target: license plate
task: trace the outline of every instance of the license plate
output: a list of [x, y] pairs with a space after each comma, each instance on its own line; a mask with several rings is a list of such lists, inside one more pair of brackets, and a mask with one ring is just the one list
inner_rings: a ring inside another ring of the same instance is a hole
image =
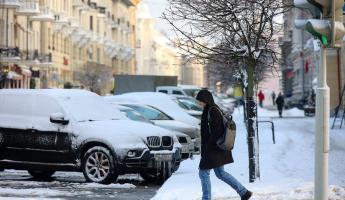
[[188, 153], [189, 151], [189, 147], [187, 144], [186, 146], [182, 146], [182, 153]]
[[162, 161], [171, 161], [172, 159], [172, 154], [155, 154], [154, 156], [155, 160]]

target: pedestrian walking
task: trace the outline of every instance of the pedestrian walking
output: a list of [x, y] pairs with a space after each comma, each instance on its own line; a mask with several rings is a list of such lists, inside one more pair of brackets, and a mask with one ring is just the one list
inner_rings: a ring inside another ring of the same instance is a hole
[[211, 200], [211, 189], [210, 172], [212, 168], [218, 178], [226, 183], [230, 186], [241, 196], [241, 200], [248, 200], [252, 196], [252, 192], [248, 190], [237, 180], [230, 174], [224, 170], [224, 165], [228, 164], [233, 162], [232, 152], [222, 150], [217, 146], [216, 142], [224, 132], [223, 117], [221, 112], [218, 107], [215, 103], [211, 93], [207, 90], [201, 90], [196, 97], [200, 106], [203, 107], [203, 110], [201, 122], [201, 159], [199, 165], [199, 176], [201, 181], [202, 191], [203, 193], [202, 200]]
[[282, 118], [282, 113], [284, 105], [284, 98], [281, 92], [278, 94], [277, 100], [276, 98], [276, 102], [279, 114], [279, 117]]
[[275, 105], [276, 95], [277, 94], [273, 91], [272, 90], [271, 96], [273, 104], [274, 105]]
[[263, 105], [263, 102], [265, 98], [265, 97], [264, 93], [260, 90], [258, 94], [259, 101], [259, 105], [262, 109]]

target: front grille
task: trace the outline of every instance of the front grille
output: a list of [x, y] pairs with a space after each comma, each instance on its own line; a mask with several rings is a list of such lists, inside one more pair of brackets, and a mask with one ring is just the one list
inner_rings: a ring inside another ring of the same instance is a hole
[[173, 143], [172, 137], [168, 136], [163, 136], [162, 139], [162, 146], [165, 147], [170, 147], [174, 144]]
[[152, 148], [156, 148], [161, 146], [161, 141], [160, 137], [156, 136], [149, 136], [151, 137], [147, 137], [148, 146]]
[[187, 140], [187, 138], [185, 137], [179, 137], [178, 139], [180, 143], [188, 143]]

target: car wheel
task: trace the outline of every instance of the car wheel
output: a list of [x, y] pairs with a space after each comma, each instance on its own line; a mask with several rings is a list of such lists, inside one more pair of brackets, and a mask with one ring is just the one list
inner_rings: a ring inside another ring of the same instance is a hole
[[112, 155], [108, 149], [100, 146], [96, 146], [91, 148], [84, 154], [82, 166], [83, 173], [85, 177], [88, 182], [94, 182], [104, 184], [108, 184], [112, 183], [117, 179], [118, 175], [116, 172], [116, 166]]
[[174, 172], [175, 172], [179, 169], [180, 165], [180, 161], [179, 163], [176, 163], [174, 168]]
[[55, 172], [56, 171], [37, 170], [28, 170], [28, 173], [33, 177], [37, 179], [50, 179], [51, 177]]
[[[165, 163], [162, 167], [161, 169], [151, 169], [144, 171], [140, 172], [141, 177], [147, 181], [150, 182], [154, 182], [161, 183], [168, 179], [172, 174], [172, 170], [174, 170], [167, 164], [169, 163]], [[174, 168], [176, 167], [174, 166], [173, 166]]]

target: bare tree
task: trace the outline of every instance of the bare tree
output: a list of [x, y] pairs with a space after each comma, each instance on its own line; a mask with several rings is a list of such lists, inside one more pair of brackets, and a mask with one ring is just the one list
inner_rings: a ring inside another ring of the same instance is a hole
[[89, 62], [82, 68], [84, 69], [76, 74], [76, 78], [80, 83], [91, 91], [97, 93], [97, 94], [101, 94], [101, 92], [102, 88], [106, 88], [112, 78], [112, 71], [110, 67], [103, 65], [102, 65], [95, 63]]
[[[175, 45], [181, 49], [185, 55], [207, 60], [215, 60], [216, 62], [231, 63], [235, 60], [239, 60], [244, 63], [239, 67], [242, 74], [246, 98], [246, 119], [249, 160], [249, 181], [252, 182], [256, 179], [258, 170], [255, 164], [255, 151], [254, 147], [256, 136], [256, 117], [255, 84], [258, 79], [258, 71], [264, 72], [268, 68], [273, 68], [276, 64], [278, 60], [276, 50], [278, 49], [277, 40], [277, 35], [281, 28], [281, 24], [277, 23], [276, 18], [292, 6], [287, 4], [282, 0], [168, 0], [170, 4], [163, 16], [173, 28], [176, 34]], [[227, 65], [230, 71], [231, 65]]]

